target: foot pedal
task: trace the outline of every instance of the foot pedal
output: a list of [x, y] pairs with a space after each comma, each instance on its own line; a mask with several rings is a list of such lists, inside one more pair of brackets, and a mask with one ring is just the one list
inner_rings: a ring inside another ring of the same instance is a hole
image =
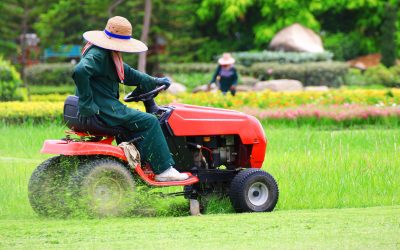
[[194, 176], [190, 173], [185, 173], [189, 175], [189, 178], [185, 180], [181, 181], [172, 181], [164, 182], [156, 181], [155, 179], [155, 175], [153, 172], [145, 173], [141, 167], [139, 163], [135, 169], [135, 170], [142, 179], [148, 184], [154, 186], [184, 186], [191, 185], [198, 182], [199, 180], [197, 176]]

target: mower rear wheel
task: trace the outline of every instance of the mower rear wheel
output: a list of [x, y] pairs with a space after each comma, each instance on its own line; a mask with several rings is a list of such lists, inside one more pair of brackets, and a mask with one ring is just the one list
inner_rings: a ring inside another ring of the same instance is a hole
[[269, 212], [273, 210], [277, 203], [279, 195], [279, 190], [275, 179], [267, 172], [257, 169], [246, 169], [239, 172], [233, 179], [231, 183], [229, 194], [232, 205], [237, 212]]
[[135, 183], [132, 175], [125, 165], [116, 159], [108, 158], [98, 158], [96, 159], [91, 159], [81, 165], [76, 174], [72, 178], [70, 190], [76, 203], [76, 207], [78, 211], [88, 215], [97, 217], [120, 216], [124, 215], [131, 211], [134, 206], [134, 199]]
[[63, 217], [68, 214], [69, 210], [67, 202], [67, 195], [68, 191], [67, 188], [70, 175], [79, 160], [75, 157], [56, 156], [46, 160], [35, 169], [32, 174], [28, 186], [28, 195], [31, 206], [36, 213], [42, 216]]

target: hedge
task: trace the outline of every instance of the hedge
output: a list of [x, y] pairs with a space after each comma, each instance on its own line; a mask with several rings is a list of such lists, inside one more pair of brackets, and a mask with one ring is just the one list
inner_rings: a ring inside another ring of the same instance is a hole
[[344, 78], [348, 71], [349, 66], [345, 63], [339, 62], [321, 62], [317, 63], [292, 64], [282, 64], [260, 63], [253, 64], [249, 69], [247, 73], [261, 79], [293, 79], [301, 81], [306, 86], [314, 86], [323, 85], [331, 87], [338, 87], [344, 83]]
[[[306, 86], [324, 85], [331, 87], [338, 87], [344, 82], [344, 78], [347, 72], [349, 67], [346, 63], [338, 62], [314, 62], [312, 63], [306, 63], [298, 64], [290, 63], [286, 64], [272, 63], [255, 63], [250, 67], [246, 67], [239, 65], [235, 66], [241, 75], [246, 75], [265, 80], [270, 79], [293, 79], [301, 81]], [[162, 70], [170, 74], [177, 73], [189, 73], [200, 72], [210, 74], [215, 70], [217, 64], [201, 63], [184, 63], [180, 64], [168, 64], [162, 65]]]
[[26, 80], [27, 80], [29, 84], [34, 85], [72, 85], [74, 84], [72, 76], [74, 65], [70, 63], [47, 63], [45, 64], [39, 64], [28, 67], [25, 71]]
[[310, 62], [327, 61], [331, 61], [333, 57], [333, 53], [329, 52], [314, 53], [308, 52], [294, 52], [272, 51], [262, 51], [260, 52], [233, 52], [232, 55], [235, 58], [237, 63], [242, 65], [249, 66], [255, 63], [266, 62], [274, 62], [283, 64], [286, 63], [299, 63]]
[[[171, 73], [203, 73], [212, 74], [216, 69], [218, 65], [215, 63], [168, 63], [160, 65], [161, 69], [162, 72]], [[240, 71], [243, 71], [246, 67], [239, 65], [234, 66]]]

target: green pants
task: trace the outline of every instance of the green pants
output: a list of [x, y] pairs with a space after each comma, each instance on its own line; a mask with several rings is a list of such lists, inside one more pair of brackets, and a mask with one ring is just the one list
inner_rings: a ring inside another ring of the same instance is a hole
[[133, 138], [140, 137], [144, 139], [138, 141], [136, 145], [140, 153], [142, 160], [149, 162], [155, 174], [161, 173], [170, 167], [175, 165], [175, 163], [171, 156], [166, 140], [164, 136], [158, 120], [154, 115], [134, 110], [130, 110], [130, 117], [129, 122], [120, 125], [128, 130], [127, 138]]

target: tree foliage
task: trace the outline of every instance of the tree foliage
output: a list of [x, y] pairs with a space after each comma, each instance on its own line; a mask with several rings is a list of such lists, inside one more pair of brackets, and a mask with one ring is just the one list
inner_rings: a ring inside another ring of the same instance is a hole
[[[232, 41], [226, 44], [225, 50], [247, 50], [251, 48], [258, 49], [264, 49], [276, 32], [285, 27], [294, 23], [299, 23], [314, 30], [322, 35], [324, 40], [328, 40], [333, 36], [339, 37], [336, 34], [344, 34], [344, 38], [349, 34], [353, 34], [350, 41], [331, 39], [329, 49], [340, 50], [341, 59], [350, 59], [349, 57], [371, 52], [377, 52], [380, 44], [380, 29], [385, 13], [385, 1], [379, 0], [357, 0], [347, 1], [329, 0], [325, 1], [315, 0], [230, 0], [223, 1], [219, 0], [203, 0], [197, 13], [204, 27], [213, 25], [217, 27], [207, 34], [211, 39], [219, 39]], [[353, 48], [343, 50], [339, 44], [345, 42]], [[356, 49], [359, 44], [361, 47], [357, 55], [351, 54], [351, 49]], [[397, 0], [388, 0], [395, 6], [399, 4]], [[254, 42], [247, 44], [246, 37], [250, 37]], [[366, 40], [360, 44], [357, 40]], [[397, 37], [400, 33], [397, 29]], [[242, 44], [240, 40], [246, 41]], [[397, 27], [399, 22], [397, 17]]]
[[[321, 35], [326, 49], [334, 52], [336, 59], [345, 60], [367, 53], [378, 52], [381, 46], [382, 26], [386, 15], [385, 4], [389, 3], [393, 6], [400, 6], [399, 0], [327, 0], [323, 1], [319, 0], [152, 0], [153, 6], [148, 45], [150, 46], [150, 63], [161, 61], [209, 61], [225, 51], [264, 50], [276, 32], [293, 23], [299, 23], [313, 30]], [[1, 0], [0, 5], [0, 53], [9, 56], [21, 52], [18, 41], [23, 21], [27, 23], [27, 30], [38, 34], [41, 40], [41, 48], [54, 47], [64, 44], [83, 44], [82, 33], [88, 30], [102, 29], [110, 15], [120, 15], [129, 19], [133, 26], [133, 38], [139, 38], [142, 31], [144, 8], [144, 1], [138, 0]], [[400, 47], [400, 36], [399, 25], [400, 15], [398, 9], [395, 15], [395, 36], [398, 51]], [[158, 46], [161, 40], [166, 42], [166, 50], [160, 51]], [[136, 56], [127, 54], [126, 59], [132, 63], [136, 61]]]
[[44, 12], [49, 4], [50, 6], [52, 2], [56, 2], [56, 0], [2, 0], [0, 3], [0, 11], [1, 15], [0, 22], [0, 54], [11, 57], [18, 53], [21, 54], [20, 41], [20, 37], [24, 32], [29, 33], [34, 32], [32, 24], [37, 22], [39, 13]]
[[381, 44], [382, 62], [386, 67], [390, 67], [395, 65], [396, 61], [396, 36], [395, 38], [397, 12], [398, 6], [394, 6], [387, 2], [385, 8], [386, 15], [383, 22], [382, 27], [382, 37]]

